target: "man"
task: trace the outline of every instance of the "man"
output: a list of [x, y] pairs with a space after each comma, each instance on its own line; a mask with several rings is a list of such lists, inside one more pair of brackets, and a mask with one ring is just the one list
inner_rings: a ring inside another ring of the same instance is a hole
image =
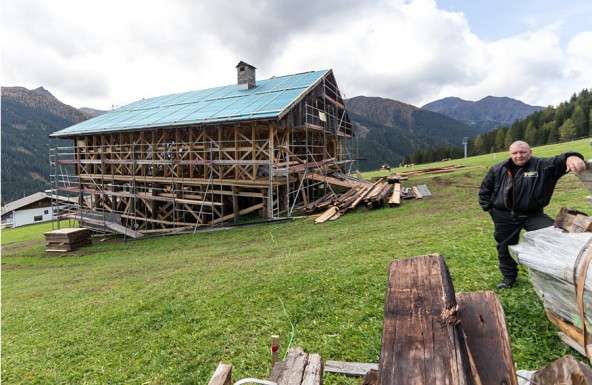
[[586, 166], [582, 155], [576, 152], [568, 152], [551, 158], [539, 158], [532, 156], [532, 151], [527, 143], [523, 141], [515, 141], [509, 148], [510, 159], [495, 164], [489, 171], [482, 182], [479, 193], [479, 202], [484, 211], [489, 212], [494, 223], [494, 237], [497, 243], [499, 267], [503, 276], [502, 282], [495, 287], [499, 289], [508, 288], [515, 285], [518, 272], [517, 264], [510, 255], [508, 246], [518, 243], [521, 230], [531, 231], [554, 225], [554, 220], [543, 212], [544, 207], [548, 205], [557, 182], [561, 177], [569, 172], [579, 173], [585, 170]]

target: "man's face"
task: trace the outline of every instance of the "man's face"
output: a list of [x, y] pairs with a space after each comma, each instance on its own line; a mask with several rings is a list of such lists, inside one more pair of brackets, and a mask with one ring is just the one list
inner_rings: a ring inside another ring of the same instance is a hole
[[519, 144], [517, 145], [512, 145], [510, 148], [510, 156], [512, 160], [516, 165], [521, 166], [527, 163], [530, 159], [532, 154], [532, 150], [527, 146]]

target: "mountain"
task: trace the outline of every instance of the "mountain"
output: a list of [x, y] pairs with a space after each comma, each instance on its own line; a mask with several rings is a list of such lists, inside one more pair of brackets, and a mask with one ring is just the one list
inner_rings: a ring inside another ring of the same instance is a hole
[[[2, 169], [1, 190], [2, 194], [1, 199], [3, 204], [30, 194], [50, 188], [49, 175], [49, 156], [50, 140], [48, 135], [54, 132], [87, 119], [88, 115], [71, 106], [62, 103], [49, 92], [42, 87], [32, 90], [21, 87], [1, 87], [1, 159]], [[51, 147], [62, 145], [71, 145], [70, 141], [51, 140]]]
[[99, 110], [87, 107], [83, 107], [79, 109], [79, 110], [87, 115], [92, 118], [103, 114], [109, 111]]
[[461, 146], [464, 137], [473, 138], [477, 135], [475, 129], [466, 124], [439, 113], [433, 112], [386, 98], [358, 96], [345, 101], [348, 112], [358, 139], [359, 163], [359, 168], [364, 171], [376, 169], [385, 162], [393, 166], [398, 164], [404, 157], [420, 149], [443, 146]]
[[544, 109], [544, 107], [528, 105], [518, 100], [506, 97], [498, 97], [488, 96], [476, 102], [468, 101], [455, 97], [449, 97], [426, 104], [421, 109], [443, 114], [451, 118], [458, 120], [467, 124], [474, 128], [479, 133], [484, 133], [502, 126], [510, 126], [516, 121], [522, 119], [535, 112]]

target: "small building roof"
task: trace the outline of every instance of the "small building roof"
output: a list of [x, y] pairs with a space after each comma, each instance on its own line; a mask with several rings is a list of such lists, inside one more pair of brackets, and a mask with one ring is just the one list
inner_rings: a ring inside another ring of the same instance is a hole
[[[47, 192], [38, 192], [14, 201], [7, 203], [1, 210], [2, 215], [9, 212], [17, 210], [37, 202], [46, 199], [51, 199], [52, 195]], [[65, 203], [75, 203], [76, 199], [72, 200], [66, 197], [58, 196], [54, 195], [53, 198], [61, 201]]]
[[185, 125], [261, 119], [280, 119], [299, 101], [326, 76], [333, 72], [330, 70], [322, 70], [277, 77], [258, 81], [255, 88], [240, 90], [236, 84], [201, 90], [144, 99], [53, 133], [49, 137], [61, 137], [129, 130]]

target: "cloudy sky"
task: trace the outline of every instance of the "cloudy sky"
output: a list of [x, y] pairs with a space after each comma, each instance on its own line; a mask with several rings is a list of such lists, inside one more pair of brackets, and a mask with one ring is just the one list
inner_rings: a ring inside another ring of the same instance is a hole
[[475, 101], [489, 95], [513, 97], [531, 105], [557, 105], [585, 88], [592, 89], [592, 0], [190, 0], [2, 0], [0, 11], [1, 23], [1, 86], [44, 87], [62, 101], [75, 107], [89, 107], [106, 110], [144, 98], [232, 84], [236, 82], [236, 64], [242, 60], [257, 67], [258, 79], [314, 70], [333, 69], [339, 86], [346, 98], [362, 95], [389, 98], [417, 106], [448, 96], [455, 96]]

